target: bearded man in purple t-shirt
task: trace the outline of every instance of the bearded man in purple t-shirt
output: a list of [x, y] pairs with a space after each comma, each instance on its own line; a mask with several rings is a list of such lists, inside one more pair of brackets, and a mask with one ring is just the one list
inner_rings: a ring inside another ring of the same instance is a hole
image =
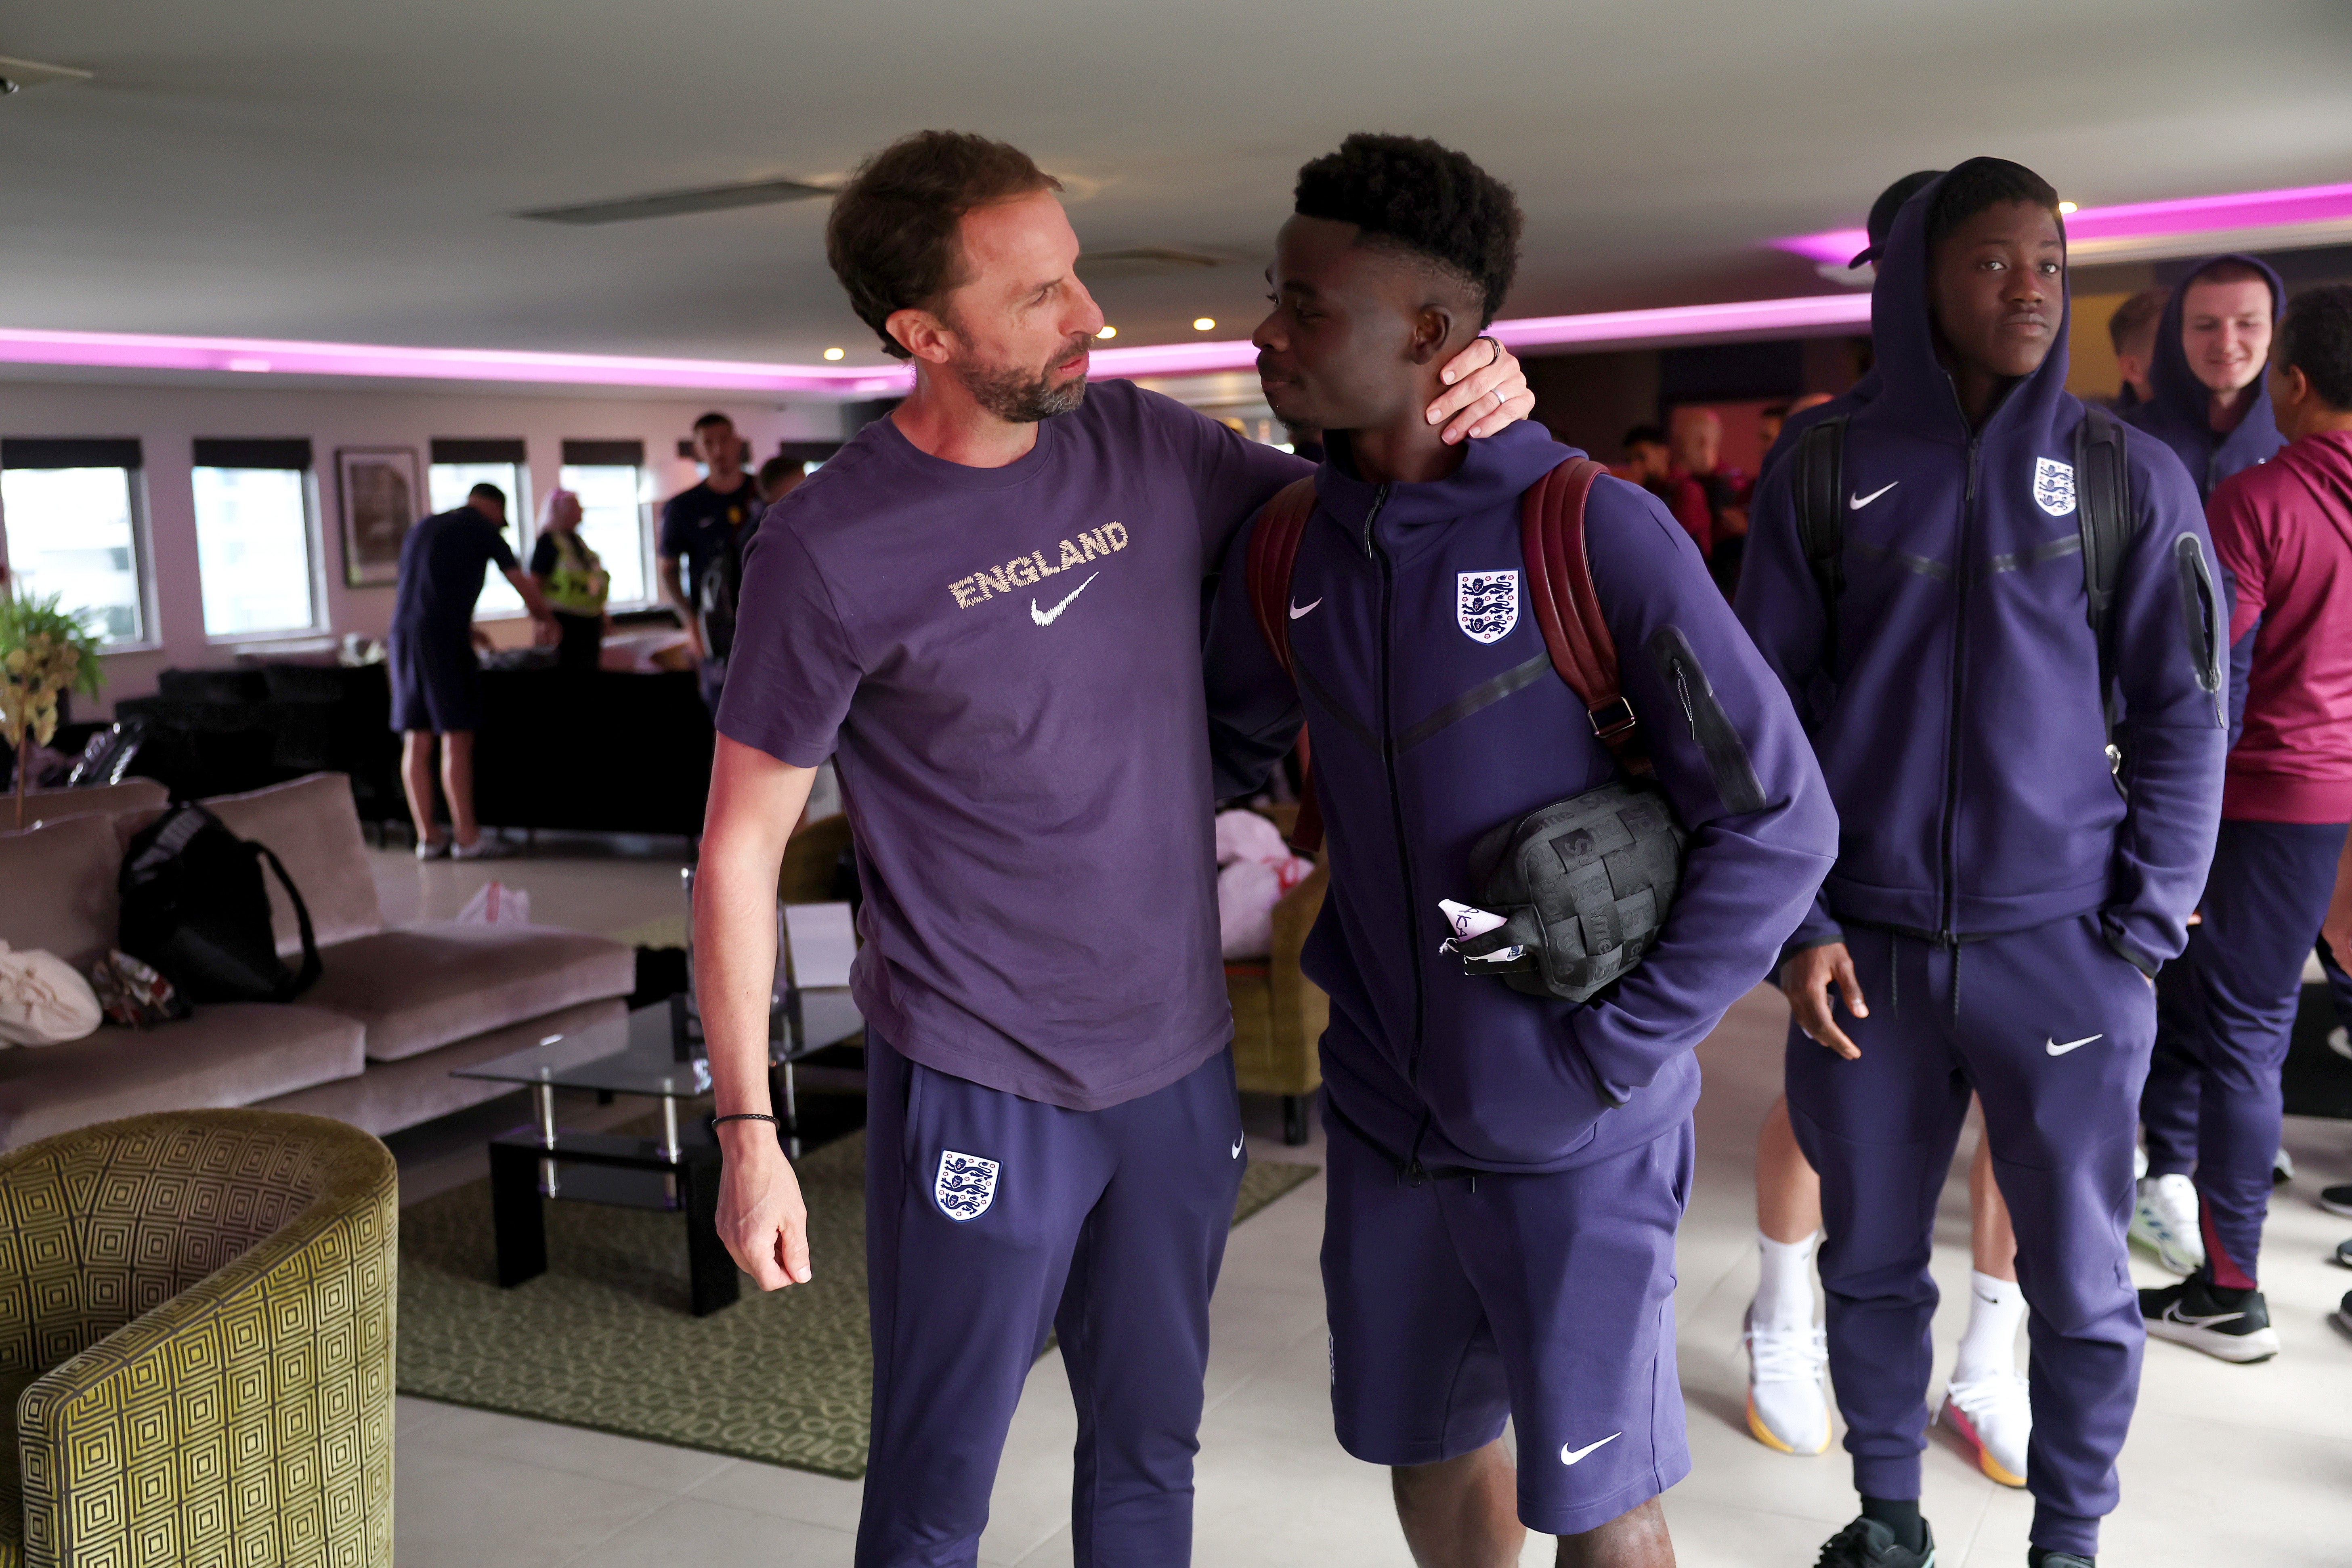
[[[916, 373], [916, 389], [767, 515], [746, 563], [697, 889], [699, 992], [727, 1160], [718, 1224], [737, 1260], [766, 1289], [812, 1277], [802, 1196], [769, 1121], [765, 1056], [779, 864], [819, 763], [836, 760], [866, 891], [853, 989], [868, 1025], [867, 1256], [875, 1366], [872, 1449], [856, 1560], [861, 1568], [972, 1563], [1005, 1432], [1038, 1346], [1058, 1332], [1078, 1413], [1073, 1531], [1077, 1563], [1181, 1564], [1190, 1562], [1192, 1481], [1213, 1289], [1244, 1161], [1217, 930], [1207, 729], [1200, 660], [1202, 587], [1239, 524], [1308, 465], [1124, 381], [1087, 386], [1088, 350], [1103, 317], [1073, 271], [1079, 247], [1045, 174], [1016, 149], [969, 134], [919, 132], [871, 158], [835, 200], [827, 254], [860, 315]], [[1484, 338], [1458, 356], [1429, 416], [1454, 441], [1500, 429], [1532, 407], [1516, 363]]]

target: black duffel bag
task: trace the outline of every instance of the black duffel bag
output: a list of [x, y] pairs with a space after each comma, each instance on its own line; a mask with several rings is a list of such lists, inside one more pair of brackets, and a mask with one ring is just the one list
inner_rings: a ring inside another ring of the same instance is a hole
[[[121, 948], [162, 973], [184, 998], [196, 1003], [289, 1002], [314, 984], [321, 973], [321, 962], [306, 904], [275, 854], [263, 845], [241, 839], [204, 806], [189, 802], [175, 806], [131, 839], [120, 873]], [[298, 972], [278, 956], [261, 861], [266, 860], [295, 909], [304, 958]]]

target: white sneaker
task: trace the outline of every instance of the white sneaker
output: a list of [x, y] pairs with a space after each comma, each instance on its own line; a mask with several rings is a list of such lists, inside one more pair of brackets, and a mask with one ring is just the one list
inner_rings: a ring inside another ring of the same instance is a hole
[[484, 833], [473, 845], [453, 844], [448, 855], [452, 860], [460, 861], [502, 859], [509, 857], [510, 851], [508, 845]]
[[2024, 1488], [2032, 1418], [2028, 1381], [2024, 1375], [2012, 1371], [1990, 1374], [1966, 1384], [1949, 1384], [1939, 1417], [1974, 1448], [1981, 1472], [2002, 1485]]
[[2179, 1173], [2140, 1179], [2137, 1184], [2137, 1199], [2128, 1231], [2129, 1237], [2153, 1252], [2159, 1266], [2177, 1276], [2186, 1277], [2205, 1263], [2205, 1253], [2199, 1225], [2199, 1200], [2190, 1178]]
[[1825, 1331], [1810, 1323], [1799, 1328], [1758, 1327], [1751, 1306], [1743, 1337], [1751, 1363], [1747, 1411], [1750, 1433], [1768, 1447], [1783, 1453], [1810, 1457], [1825, 1451], [1830, 1438], [1830, 1418], [1822, 1378], [1827, 1361]]
[[419, 838], [415, 845], [414, 851], [415, 858], [420, 861], [429, 861], [446, 858], [451, 852], [451, 841], [447, 839]]

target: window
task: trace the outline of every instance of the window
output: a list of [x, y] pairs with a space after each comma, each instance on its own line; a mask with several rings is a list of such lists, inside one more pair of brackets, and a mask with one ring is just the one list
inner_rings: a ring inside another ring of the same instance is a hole
[[66, 610], [87, 610], [92, 630], [108, 645], [133, 645], [148, 640], [142, 532], [137, 519], [142, 448], [137, 439], [11, 439], [0, 442], [0, 538], [17, 590], [45, 596], [56, 594]]
[[[524, 443], [518, 439], [457, 439], [434, 438], [427, 475], [430, 509], [436, 513], [462, 507], [473, 485], [488, 482], [507, 495], [508, 539], [520, 566], [527, 570], [530, 556], [532, 510]], [[520, 595], [499, 571], [486, 569], [484, 587], [477, 605], [477, 616], [489, 618], [521, 616], [527, 612]]]
[[642, 441], [565, 441], [559, 484], [579, 495], [583, 510], [580, 535], [599, 556], [611, 580], [608, 604], [614, 608], [641, 605], [652, 600], [648, 565], [650, 509], [644, 496], [644, 460]]
[[310, 495], [310, 444], [308, 439], [200, 439], [195, 440], [192, 477], [205, 631], [216, 638], [311, 630], [318, 625]]

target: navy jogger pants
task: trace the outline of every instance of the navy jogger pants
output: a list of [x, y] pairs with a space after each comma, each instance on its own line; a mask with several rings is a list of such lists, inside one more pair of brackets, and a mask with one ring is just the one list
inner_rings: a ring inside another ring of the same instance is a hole
[[1831, 1369], [1860, 1493], [1894, 1500], [1919, 1497], [1937, 1292], [1929, 1274], [1933, 1221], [1972, 1090], [1980, 1098], [1996, 1176], [2015, 1224], [2019, 1278], [2028, 1306], [2033, 1425], [2027, 1475], [2036, 1506], [2032, 1542], [2049, 1550], [2095, 1555], [2099, 1521], [2118, 1500], [2115, 1462], [2133, 1414], [2145, 1334], [2125, 1254], [2137, 1110], [2154, 1030], [2154, 1001], [2145, 977], [2106, 945], [2095, 913], [1951, 948], [1868, 929], [1846, 936], [1871, 1016], [1840, 1020], [1864, 1054], [1848, 1062], [1790, 1026], [1785, 1081], [1797, 1141], [1822, 1179], [1825, 1237], [1821, 1251]]
[[1057, 1334], [1078, 1415], [1072, 1532], [1077, 1568], [1183, 1568], [1191, 1560], [1192, 1473], [1208, 1349], [1208, 1310], [1245, 1163], [1231, 1052], [1223, 1050], [1177, 1083], [1105, 1110], [1076, 1111], [1026, 1100], [908, 1061], [868, 1029], [867, 1258], [874, 1364], [871, 1442], [856, 1568], [972, 1568], [1007, 1429], [1028, 1373], [1051, 1331]]
[[2224, 819], [2196, 924], [2190, 928], [2187, 951], [2158, 975], [2158, 1055], [2182, 1058], [2195, 1066], [2194, 1135], [2183, 1162], [2173, 1139], [2161, 1171], [2151, 1147], [2152, 1172], [2194, 1170], [2210, 1269], [2216, 1284], [2240, 1289], [2252, 1287], [2282, 1125], [2282, 1073], [2299, 1003], [2305, 958], [2327, 909], [2347, 827]]

